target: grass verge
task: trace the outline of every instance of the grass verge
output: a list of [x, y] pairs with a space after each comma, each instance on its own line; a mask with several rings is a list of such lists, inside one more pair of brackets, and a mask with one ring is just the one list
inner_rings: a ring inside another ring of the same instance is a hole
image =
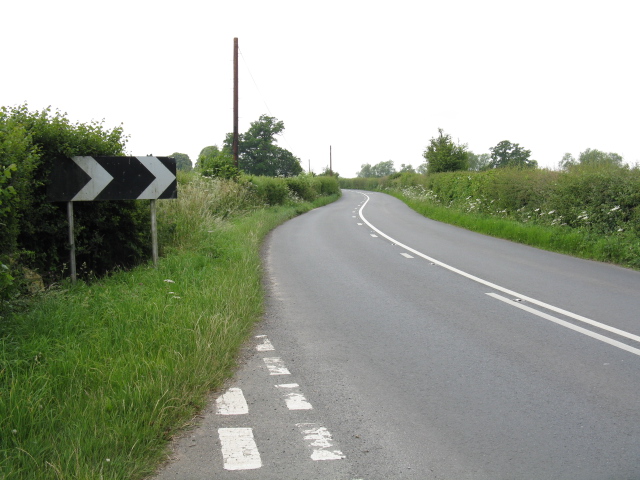
[[263, 302], [259, 249], [264, 236], [276, 226], [294, 216], [337, 199], [335, 195], [312, 202], [255, 210], [231, 221], [217, 221], [215, 225], [193, 226], [200, 232], [189, 246], [172, 248], [156, 269], [144, 266], [128, 272], [120, 272], [91, 284], [65, 285], [44, 295], [25, 311], [2, 319], [0, 326], [0, 478], [8, 480], [36, 479], [140, 479], [152, 474], [165, 454], [169, 438], [188, 423], [204, 404], [207, 393], [216, 388], [231, 374], [238, 349], [262, 314]]
[[462, 227], [469, 230], [509, 240], [547, 250], [587, 259], [617, 264], [629, 268], [640, 269], [640, 238], [630, 233], [607, 235], [598, 235], [587, 231], [560, 226], [551, 226], [528, 223], [476, 213], [463, 212], [454, 208], [448, 208], [428, 201], [410, 198], [397, 191], [387, 190], [386, 192], [401, 200], [418, 213], [435, 220]]

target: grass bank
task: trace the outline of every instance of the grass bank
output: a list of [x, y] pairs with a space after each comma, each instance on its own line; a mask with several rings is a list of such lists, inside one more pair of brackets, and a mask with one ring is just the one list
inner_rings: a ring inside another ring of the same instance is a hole
[[216, 388], [233, 372], [236, 352], [262, 314], [263, 298], [259, 250], [263, 238], [271, 229], [292, 217], [336, 199], [337, 195], [320, 197], [312, 202], [295, 202], [267, 208], [250, 208], [238, 200], [237, 185], [224, 181], [203, 190], [200, 180], [191, 180], [182, 186], [179, 201], [165, 201], [159, 210], [166, 255], [156, 268], [145, 266], [90, 283], [65, 284], [50, 290], [21, 311], [0, 320], [0, 478], [8, 480], [36, 479], [141, 479], [152, 473], [165, 454], [169, 438], [189, 421], [205, 403], [207, 393]]
[[400, 199], [417, 212], [429, 218], [461, 227], [473, 231], [547, 250], [587, 259], [612, 263], [631, 268], [640, 269], [640, 240], [632, 234], [599, 235], [583, 230], [521, 222], [513, 219], [500, 218], [485, 214], [468, 212], [446, 207], [423, 200], [412, 198], [396, 191], [386, 192]]

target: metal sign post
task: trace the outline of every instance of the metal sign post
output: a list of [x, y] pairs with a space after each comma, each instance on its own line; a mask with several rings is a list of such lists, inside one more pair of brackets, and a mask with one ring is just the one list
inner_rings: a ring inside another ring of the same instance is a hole
[[67, 207], [69, 230], [70, 258], [70, 270], [72, 282], [75, 283], [77, 278], [76, 273], [75, 243], [74, 232], [73, 209], [73, 202], [69, 201], [67, 203]]
[[157, 267], [158, 257], [158, 246], [157, 233], [156, 210], [156, 200], [150, 200], [151, 218], [152, 245], [152, 255], [154, 267]]

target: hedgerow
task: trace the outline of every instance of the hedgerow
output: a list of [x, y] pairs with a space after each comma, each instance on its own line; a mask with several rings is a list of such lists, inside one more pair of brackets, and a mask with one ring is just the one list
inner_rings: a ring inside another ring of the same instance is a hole
[[[65, 273], [69, 257], [66, 203], [50, 202], [46, 196], [50, 173], [60, 159], [78, 155], [123, 155], [126, 141], [121, 127], [106, 129], [101, 122], [73, 123], [61, 112], [53, 112], [48, 108], [41, 111], [29, 111], [27, 104], [11, 108], [3, 107], [0, 111], [0, 171], [6, 172], [0, 185], [2, 202], [0, 238], [0, 257], [5, 273], [20, 279], [25, 268], [38, 272], [48, 284], [59, 280]], [[119, 267], [128, 267], [147, 260], [150, 254], [150, 234], [148, 202], [122, 201], [104, 202], [74, 202], [74, 217], [77, 261], [79, 273], [100, 275]], [[0, 295], [11, 295], [12, 290], [6, 280], [0, 283]]]
[[[447, 172], [426, 175], [407, 173], [381, 178], [341, 179], [341, 187], [388, 191], [409, 200], [413, 207], [425, 212], [416, 202], [480, 217], [505, 219], [524, 225], [534, 225], [556, 229], [553, 235], [563, 237], [562, 241], [544, 246], [568, 253], [583, 254], [589, 250], [589, 258], [614, 262], [640, 269], [640, 168], [614, 165], [575, 165], [563, 171], [528, 169], [501, 168], [478, 172], [465, 171]], [[513, 240], [520, 238], [514, 235]]]

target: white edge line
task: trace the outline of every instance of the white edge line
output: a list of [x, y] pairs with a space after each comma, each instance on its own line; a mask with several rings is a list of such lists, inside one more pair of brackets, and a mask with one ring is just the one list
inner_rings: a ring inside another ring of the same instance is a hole
[[359, 214], [361, 218], [370, 228], [397, 245], [433, 263], [481, 284], [539, 306], [582, 322], [638, 342], [640, 342], [640, 336], [610, 326], [554, 306], [516, 292], [487, 281], [463, 271], [442, 262], [426, 255], [396, 240], [382, 232], [370, 223], [364, 216], [362, 212], [364, 208], [370, 199], [368, 195], [362, 193], [367, 199], [360, 209]]
[[604, 342], [637, 355], [640, 356], [640, 349], [635, 348], [618, 341], [597, 333], [591, 331], [579, 326], [575, 325], [542, 312], [494, 293], [486, 293], [491, 297], [518, 308], [555, 323]]
[[269, 371], [270, 375], [290, 375], [290, 371], [286, 367], [283, 362], [281, 358], [277, 357], [272, 357], [270, 358], [263, 358], [263, 361], [267, 367], [268, 371]]
[[216, 399], [216, 414], [221, 415], [242, 415], [248, 413], [248, 405], [241, 389], [239, 388], [229, 388], [225, 393]]
[[262, 466], [261, 458], [254, 439], [253, 433], [251, 428], [219, 428], [218, 432], [221, 444], [224, 464], [224, 469], [229, 470], [241, 470], [256, 469]]

